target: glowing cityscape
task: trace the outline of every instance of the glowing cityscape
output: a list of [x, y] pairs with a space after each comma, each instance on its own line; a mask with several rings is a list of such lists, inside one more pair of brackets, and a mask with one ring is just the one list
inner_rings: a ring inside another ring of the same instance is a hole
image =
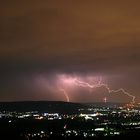
[[140, 1], [136, 0], [97, 0], [42, 0], [1, 0], [0, 7], [0, 139], [27, 140], [80, 140], [121, 139], [127, 139], [140, 137], [140, 17]]

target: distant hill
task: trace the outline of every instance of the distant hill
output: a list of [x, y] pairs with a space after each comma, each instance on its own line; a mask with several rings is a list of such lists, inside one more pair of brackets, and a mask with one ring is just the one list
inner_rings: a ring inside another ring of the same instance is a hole
[[85, 103], [85, 105], [92, 107], [109, 107], [114, 108], [112, 107], [117, 107], [125, 105], [127, 103], [121, 103], [115, 102], [117, 103], [113, 102], [105, 102], [107, 103], [101, 102], [95, 102], [93, 103]]
[[15, 111], [20, 112], [31, 111], [48, 112], [55, 113], [53, 112], [57, 113], [55, 112], [62, 113], [75, 113], [77, 112], [79, 108], [85, 108], [88, 106], [83, 104], [78, 103], [74, 103], [58, 101], [23, 101], [21, 102], [0, 102], [0, 111]]
[[[79, 108], [80, 109], [82, 108], [84, 109], [92, 107], [92, 108], [101, 107], [116, 107], [124, 105], [123, 103], [92, 103], [74, 103], [70, 102], [56, 101], [23, 101], [21, 102], [0, 102], [0, 111], [15, 111], [19, 112], [36, 111], [41, 112], [60, 113], [68, 114], [77, 113]], [[88, 111], [83, 111], [86, 112]]]

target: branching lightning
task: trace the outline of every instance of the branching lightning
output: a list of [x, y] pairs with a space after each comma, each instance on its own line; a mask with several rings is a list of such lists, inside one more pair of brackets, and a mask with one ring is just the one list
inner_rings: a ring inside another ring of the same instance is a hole
[[[65, 77], [61, 78], [63, 79], [63, 81], [65, 84], [74, 85], [81, 87], [92, 89], [101, 88], [105, 88], [108, 92], [109, 93], [120, 93], [120, 92], [125, 95], [127, 95], [130, 99], [131, 97], [131, 102], [129, 103], [135, 103], [135, 99], [136, 97], [125, 90], [126, 89], [120, 88], [115, 90], [110, 88], [109, 85], [103, 82], [101, 77], [98, 77], [100, 78], [96, 81], [92, 81], [94, 82], [92, 84], [88, 82], [86, 82], [83, 80], [78, 80], [80, 79], [76, 77], [75, 79], [75, 77], [71, 78], [72, 77], [66, 78], [67, 77], [63, 78]], [[63, 88], [61, 88], [61, 90], [66, 98], [67, 102], [71, 101], [70, 100], [68, 95], [65, 89]], [[107, 100], [106, 96], [103, 100], [104, 100], [105, 103]]]
[[126, 91], [122, 88], [120, 88], [116, 90], [114, 90], [110, 89], [108, 85], [103, 83], [102, 82], [101, 77], [100, 79], [97, 83], [92, 85], [92, 84], [78, 80], [78, 79], [75, 80], [75, 84], [79, 85], [77, 86], [92, 88], [90, 89], [104, 87], [106, 90], [107, 88], [108, 93], [116, 93], [121, 92], [131, 98], [132, 98], [132, 99], [131, 103], [135, 103], [135, 97], [136, 96], [132, 95]]

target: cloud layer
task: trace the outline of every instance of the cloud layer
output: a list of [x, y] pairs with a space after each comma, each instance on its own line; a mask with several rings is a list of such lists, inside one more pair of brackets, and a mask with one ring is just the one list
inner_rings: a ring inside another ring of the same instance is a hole
[[[43, 99], [46, 95], [47, 99], [55, 99], [55, 96], [51, 97], [51, 93], [49, 90], [48, 94], [44, 95], [42, 89], [37, 92], [33, 90], [34, 85], [32, 84], [38, 75], [50, 75], [50, 79], [54, 77], [54, 75], [61, 73], [71, 74], [75, 73], [83, 75], [102, 75], [107, 77], [108, 81], [111, 81], [111, 85], [118, 87], [122, 85], [127, 89], [134, 93], [140, 99], [139, 91], [140, 75], [139, 73], [140, 69], [139, 61], [140, 61], [140, 17], [139, 0], [130, 1], [132, 0], [119, 0], [115, 2], [110, 0], [106, 1], [102, 0], [100, 2], [91, 0], [86, 1], [82, 0], [70, 1], [53, 0], [49, 1], [44, 0], [40, 1], [38, 0], [30, 1], [20, 0], [22, 1], [15, 0], [11, 1], [7, 0], [1, 3], [0, 8], [0, 62], [1, 66], [0, 75], [0, 96], [1, 100], [21, 100], [28, 99], [30, 100]], [[27, 85], [23, 83], [29, 83]]]

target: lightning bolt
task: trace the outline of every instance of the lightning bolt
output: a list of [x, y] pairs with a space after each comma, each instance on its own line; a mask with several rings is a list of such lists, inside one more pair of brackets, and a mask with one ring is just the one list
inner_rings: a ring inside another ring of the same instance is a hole
[[103, 99], [104, 103], [108, 102], [107, 101], [107, 98], [105, 96]]
[[102, 83], [102, 79], [100, 78], [98, 82], [96, 84], [92, 84], [76, 79], [74, 80], [75, 84], [79, 86], [87, 88], [86, 87], [93, 89], [93, 88], [97, 88], [104, 87], [106, 90], [107, 88], [108, 93], [116, 93], [121, 92], [131, 98], [132, 98], [132, 99], [131, 103], [135, 103], [135, 98], [137, 98], [133, 95], [129, 93], [122, 88], [120, 88], [116, 90], [114, 90], [110, 89], [108, 85], [104, 83]]
[[67, 102], [71, 102], [70, 101], [69, 97], [66, 91], [64, 90], [66, 89], [61, 88], [60, 91], [62, 91], [62, 92], [65, 97]]
[[[116, 89], [111, 89], [108, 84], [107, 84], [102, 81], [102, 77], [100, 77], [97, 79], [89, 83], [90, 82], [86, 82], [77, 77], [74, 77], [62, 75], [60, 80], [61, 80], [64, 85], [66, 84], [67, 85], [71, 85], [69, 86], [75, 85], [81, 87], [92, 89], [101, 88], [105, 88], [108, 92], [109, 93], [120, 93], [120, 92], [125, 95], [127, 95], [130, 99], [131, 97], [131, 102], [129, 103], [133, 104], [135, 103], [135, 99], [136, 97], [125, 90], [126, 89], [121, 88], [114, 90]], [[66, 98], [66, 99], [68, 103], [70, 99], [69, 98], [68, 94], [64, 88], [61, 88], [61, 90]], [[106, 98], [105, 100], [107, 100]]]

